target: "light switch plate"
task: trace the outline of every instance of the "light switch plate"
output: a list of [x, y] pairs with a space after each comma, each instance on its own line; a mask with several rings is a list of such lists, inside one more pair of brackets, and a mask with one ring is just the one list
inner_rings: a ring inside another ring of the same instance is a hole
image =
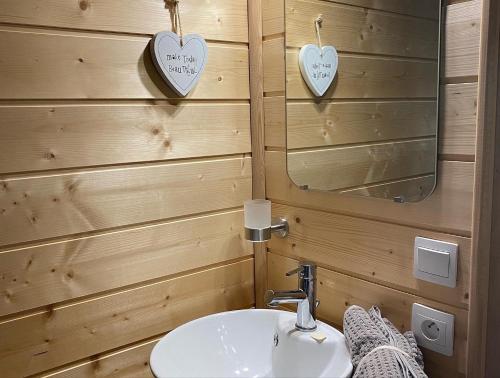
[[443, 312], [420, 304], [414, 303], [412, 307], [412, 330], [419, 346], [429, 349], [447, 356], [453, 356], [454, 331], [454, 315]]
[[445, 242], [416, 236], [414, 250], [414, 276], [419, 279], [452, 288], [456, 287], [457, 279], [458, 245], [453, 243]]

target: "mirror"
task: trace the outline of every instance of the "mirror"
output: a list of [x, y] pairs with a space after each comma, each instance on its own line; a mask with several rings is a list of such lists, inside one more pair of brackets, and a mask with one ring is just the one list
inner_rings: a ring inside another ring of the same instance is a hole
[[289, 177], [299, 188], [390, 199], [399, 202], [414, 202], [422, 200], [431, 194], [436, 183], [441, 7], [440, 0], [285, 0], [287, 167]]

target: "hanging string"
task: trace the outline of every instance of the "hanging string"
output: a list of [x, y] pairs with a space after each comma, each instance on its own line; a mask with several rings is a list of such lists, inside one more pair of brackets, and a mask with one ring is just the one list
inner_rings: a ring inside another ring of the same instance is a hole
[[180, 38], [180, 45], [183, 46], [183, 35], [181, 22], [179, 4], [180, 0], [172, 0], [173, 5], [174, 17], [174, 27], [177, 34], [179, 34]]
[[321, 15], [319, 15], [315, 20], [315, 25], [316, 35], [318, 43], [318, 46], [321, 52], [321, 56], [322, 54], [322, 46], [320, 34], [320, 29], [322, 25], [323, 20], [323, 16]]

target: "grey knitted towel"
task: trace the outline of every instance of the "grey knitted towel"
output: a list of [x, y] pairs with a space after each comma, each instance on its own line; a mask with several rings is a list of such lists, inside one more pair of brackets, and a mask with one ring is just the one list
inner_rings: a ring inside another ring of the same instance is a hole
[[359, 306], [350, 306], [344, 314], [344, 334], [351, 352], [352, 361], [355, 371], [353, 378], [396, 378], [405, 377], [428, 378], [423, 369], [423, 358], [412, 332], [406, 332], [403, 336], [390, 321], [382, 317], [378, 308], [374, 306], [367, 312]]

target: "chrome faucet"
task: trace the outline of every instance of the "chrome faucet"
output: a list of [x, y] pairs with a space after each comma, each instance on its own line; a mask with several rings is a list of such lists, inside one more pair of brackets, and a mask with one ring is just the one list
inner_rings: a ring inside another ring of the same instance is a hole
[[297, 315], [296, 328], [301, 331], [312, 331], [316, 330], [316, 308], [320, 303], [316, 299], [316, 265], [311, 263], [305, 263], [301, 262], [297, 268], [285, 274], [288, 276], [298, 273], [298, 290], [286, 291], [278, 291], [268, 290], [266, 293], [265, 302], [270, 307], [277, 307], [281, 304], [290, 303], [297, 303]]

